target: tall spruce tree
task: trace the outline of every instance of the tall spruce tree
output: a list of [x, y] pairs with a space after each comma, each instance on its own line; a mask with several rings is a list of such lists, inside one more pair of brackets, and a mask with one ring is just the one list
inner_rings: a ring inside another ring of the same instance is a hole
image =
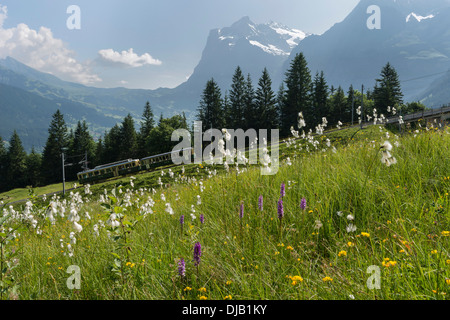
[[43, 153], [42, 164], [42, 174], [45, 184], [53, 183], [62, 181], [62, 161], [61, 154], [67, 151], [68, 145], [69, 147], [68, 131], [63, 115], [58, 109], [53, 115], [48, 131], [49, 133]]
[[151, 106], [149, 102], [147, 101], [143, 111], [140, 129], [137, 139], [138, 149], [138, 157], [145, 157], [149, 155], [149, 150], [146, 149], [146, 142], [150, 135], [151, 130], [155, 127], [154, 113]]
[[242, 129], [246, 130], [250, 128], [254, 129], [257, 125], [258, 119], [258, 115], [255, 110], [255, 92], [250, 74], [248, 74], [245, 84], [244, 97], [244, 104], [243, 121], [243, 125]]
[[21, 187], [25, 187], [26, 181], [26, 157], [27, 155], [24, 149], [21, 141], [19, 136], [15, 130], [14, 131], [9, 142], [9, 146], [8, 151], [6, 157], [6, 166], [7, 170], [5, 176], [8, 189], [12, 189]]
[[278, 124], [279, 129], [281, 126], [281, 119], [283, 114], [283, 110], [286, 103], [286, 92], [284, 84], [284, 82], [282, 82], [279, 87], [277, 94], [276, 100], [277, 102], [277, 112], [278, 118], [277, 116]]
[[245, 79], [242, 72], [241, 68], [238, 66], [236, 69], [232, 79], [231, 89], [229, 93], [230, 105], [230, 122], [228, 125], [230, 129], [234, 129], [243, 128], [245, 125], [244, 113], [245, 107], [245, 94], [246, 88]]
[[258, 86], [256, 90], [255, 97], [255, 110], [258, 117], [255, 125], [255, 129], [274, 129], [279, 127], [279, 120], [277, 108], [277, 100], [274, 92], [272, 88], [272, 82], [269, 73], [265, 67], [258, 82]]
[[37, 187], [41, 185], [42, 180], [41, 175], [42, 156], [39, 152], [38, 154], [33, 147], [30, 154], [27, 155], [26, 160], [26, 185], [34, 187]]
[[203, 91], [198, 109], [197, 119], [202, 122], [202, 128], [203, 132], [211, 128], [222, 129], [225, 125], [225, 120], [224, 115], [223, 104], [221, 96], [221, 91], [218, 85], [212, 77], [207, 83]]
[[109, 131], [105, 132], [104, 140], [103, 145], [103, 154], [101, 162], [102, 164], [115, 162], [121, 160], [120, 148], [121, 144], [121, 129], [119, 125], [115, 124]]
[[312, 95], [314, 114], [314, 118], [312, 118], [313, 122], [317, 123], [321, 122], [322, 117], [329, 117], [330, 113], [328, 102], [328, 95], [329, 95], [327, 82], [326, 82], [323, 71], [321, 71], [320, 74], [317, 72], [314, 78], [313, 85], [313, 91]]
[[347, 101], [346, 105], [342, 122], [347, 123], [351, 123], [351, 122], [355, 123], [355, 121], [357, 118], [355, 104], [356, 106], [357, 100], [355, 95], [355, 91], [352, 84], [350, 86], [347, 92]]
[[2, 191], [6, 190], [7, 185], [6, 184], [6, 157], [7, 151], [4, 144], [3, 138], [0, 135], [0, 191]]
[[342, 122], [344, 118], [344, 114], [346, 107], [347, 103], [347, 99], [346, 98], [345, 93], [341, 86], [338, 86], [338, 87], [335, 92], [331, 97], [330, 99], [331, 105], [329, 118], [328, 120], [330, 125], [334, 125], [338, 123], [338, 120]]
[[88, 164], [92, 169], [95, 165], [96, 151], [96, 146], [94, 140], [89, 131], [86, 121], [83, 120], [83, 122], [78, 121], [77, 126], [73, 134], [73, 139], [71, 144], [70, 149], [69, 155], [75, 157], [74, 164], [67, 170], [69, 178], [76, 178], [76, 173], [81, 172], [85, 164], [80, 164], [79, 161], [86, 160], [83, 158], [87, 157]]
[[303, 114], [307, 127], [313, 128], [316, 124], [314, 121], [314, 110], [313, 110], [311, 93], [312, 89], [312, 82], [309, 68], [303, 53], [298, 53], [292, 61], [289, 69], [286, 73], [286, 77], [285, 81], [286, 85], [286, 95], [284, 103], [281, 109], [281, 124], [280, 133], [281, 137], [290, 135], [290, 127], [296, 125], [299, 112], [303, 112]]
[[380, 78], [376, 79], [376, 84], [373, 93], [369, 93], [369, 90], [367, 93], [368, 98], [373, 96], [374, 102], [374, 106], [377, 110], [377, 114], [387, 114], [387, 110], [388, 106], [397, 108], [398, 109], [403, 102], [403, 95], [399, 79], [398, 74], [394, 67], [388, 62], [381, 70]]
[[136, 157], [137, 153], [137, 134], [135, 128], [134, 120], [129, 113], [124, 119], [121, 125], [120, 132], [120, 141], [119, 148], [118, 152], [121, 160], [124, 159], [132, 158]]

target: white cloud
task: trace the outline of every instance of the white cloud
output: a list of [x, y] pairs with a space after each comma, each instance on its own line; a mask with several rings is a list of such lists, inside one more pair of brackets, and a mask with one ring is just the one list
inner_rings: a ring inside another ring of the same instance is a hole
[[111, 49], [103, 49], [98, 52], [102, 60], [113, 63], [126, 66], [133, 67], [140, 67], [146, 65], [161, 65], [162, 63], [161, 61], [152, 57], [149, 53], [145, 53], [140, 56], [133, 51], [133, 48], [131, 48], [127, 51], [118, 52]]
[[79, 62], [74, 58], [75, 52], [67, 48], [65, 43], [60, 39], [54, 38], [50, 28], [42, 27], [37, 31], [29, 28], [27, 24], [21, 23], [15, 27], [7, 29], [3, 29], [3, 24], [7, 17], [7, 6], [0, 6], [0, 59], [9, 56], [27, 65], [40, 71], [50, 73], [65, 80], [88, 84], [102, 81], [97, 75], [92, 73], [87, 65]]

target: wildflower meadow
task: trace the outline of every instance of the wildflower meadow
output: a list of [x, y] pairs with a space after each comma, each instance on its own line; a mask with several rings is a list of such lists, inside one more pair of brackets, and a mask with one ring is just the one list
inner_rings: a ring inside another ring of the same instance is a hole
[[245, 300], [250, 299], [299, 300], [447, 299], [450, 295], [450, 128], [431, 123], [422, 124], [412, 129], [399, 131], [379, 123], [364, 129], [352, 128], [327, 133], [325, 121], [315, 134], [302, 132], [303, 122], [280, 147], [279, 171], [273, 175], [262, 175], [259, 165], [225, 163], [177, 166], [91, 186], [85, 185], [66, 193], [38, 198], [34, 193], [24, 202], [17, 204], [2, 203], [0, 207], [1, 299], [60, 299], [105, 300], [115, 299], [206, 300]]

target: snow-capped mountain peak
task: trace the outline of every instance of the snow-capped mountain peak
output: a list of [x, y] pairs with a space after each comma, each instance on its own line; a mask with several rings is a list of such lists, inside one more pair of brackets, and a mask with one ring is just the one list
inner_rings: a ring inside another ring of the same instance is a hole
[[217, 36], [219, 40], [225, 42], [229, 48], [235, 47], [237, 43], [242, 43], [243, 39], [247, 43], [260, 49], [269, 54], [277, 56], [288, 56], [293, 48], [297, 46], [305, 38], [311, 34], [309, 34], [297, 29], [292, 29], [278, 23], [274, 22], [263, 24], [256, 24], [251, 21], [249, 17], [244, 17], [230, 26], [222, 29], [217, 29]]

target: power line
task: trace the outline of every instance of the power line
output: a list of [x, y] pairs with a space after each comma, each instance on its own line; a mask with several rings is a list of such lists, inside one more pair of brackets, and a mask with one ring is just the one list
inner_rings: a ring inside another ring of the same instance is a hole
[[421, 79], [437, 75], [443, 74], [449, 72], [447, 71], [442, 71], [444, 72], [434, 73], [436, 74], [431, 74], [416, 78], [404, 80], [400, 80], [400, 82], [403, 82], [401, 83], [412, 81]]

